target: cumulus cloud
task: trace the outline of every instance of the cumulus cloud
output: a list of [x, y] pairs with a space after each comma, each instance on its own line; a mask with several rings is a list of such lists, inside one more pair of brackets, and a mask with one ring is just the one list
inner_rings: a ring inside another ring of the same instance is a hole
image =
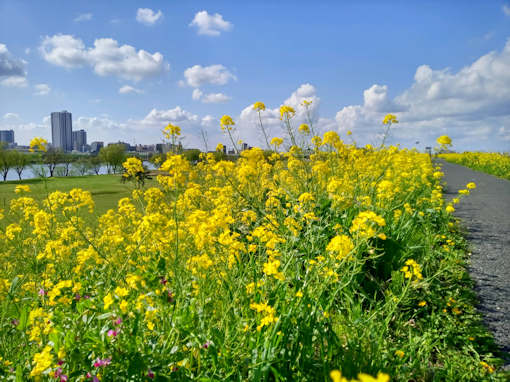
[[38, 84], [34, 86], [35, 90], [34, 96], [35, 95], [39, 95], [41, 96], [49, 94], [49, 93], [51, 90], [50, 86], [46, 84]]
[[159, 75], [169, 69], [169, 64], [165, 62], [162, 54], [158, 52], [152, 54], [142, 49], [138, 50], [130, 45], [119, 45], [116, 40], [109, 38], [95, 39], [93, 47], [86, 48], [83, 41], [71, 35], [65, 35], [60, 34], [52, 36], [46, 36], [43, 41], [39, 49], [44, 59], [48, 62], [55, 65], [67, 68], [71, 68], [85, 66], [90, 66], [96, 74], [103, 76], [114, 75], [128, 80], [139, 81], [143, 79]]
[[25, 87], [29, 84], [26, 79], [26, 69], [25, 71], [26, 61], [16, 58], [10, 53], [5, 44], [0, 44], [0, 85], [8, 87]]
[[4, 79], [0, 81], [0, 85], [4, 86], [5, 87], [11, 87], [24, 88], [28, 86], [28, 82], [26, 78], [21, 76], [12, 76]]
[[222, 65], [216, 64], [218, 65], [214, 65], [203, 67], [200, 65], [195, 65], [189, 68], [184, 71], [184, 76], [188, 85], [192, 87], [199, 87], [205, 84], [223, 85], [227, 84], [231, 80], [237, 80], [236, 76], [232, 74], [229, 70]]
[[232, 98], [222, 93], [209, 93], [211, 94], [207, 94], [202, 97], [202, 102], [205, 103], [223, 103], [228, 101]]
[[[454, 73], [449, 68], [436, 70], [426, 65], [422, 65], [417, 68], [412, 85], [393, 99], [389, 99], [387, 86], [375, 85], [364, 91], [364, 105], [352, 105], [342, 108], [336, 116], [340, 131], [352, 130], [356, 137], [366, 143], [371, 143], [370, 139], [377, 141], [382, 132], [381, 123], [385, 113], [396, 113], [401, 123], [394, 127], [394, 142], [402, 142], [410, 146], [417, 141], [433, 146], [435, 137], [446, 133], [459, 143], [476, 148], [476, 144], [491, 146], [489, 141], [494, 138], [498, 130], [497, 126], [507, 126], [510, 113], [510, 39], [500, 52], [493, 51], [481, 57], [471, 64]], [[497, 142], [493, 142], [492, 147], [497, 146]]]
[[74, 22], [79, 22], [88, 21], [92, 20], [93, 16], [93, 14], [91, 13], [85, 13], [78, 15], [74, 20]]
[[120, 94], [143, 94], [143, 90], [127, 85], [125, 85], [120, 88], [118, 92]]
[[200, 100], [204, 103], [221, 103], [229, 101], [232, 98], [222, 93], [212, 93], [204, 94], [200, 89], [196, 88], [195, 88], [192, 93], [192, 99], [197, 101]]
[[203, 93], [200, 89], [197, 88], [193, 90], [192, 95], [192, 99], [194, 100], [198, 100], [202, 97]]
[[152, 9], [146, 8], [139, 8], [137, 11], [136, 20], [141, 23], [149, 26], [153, 25], [157, 22], [163, 18], [163, 14], [159, 9], [157, 13], [156, 11], [155, 13]]
[[19, 119], [19, 115], [15, 113], [6, 113], [5, 115], [4, 113], [3, 119], [8, 120], [17, 120]]
[[190, 24], [190, 26], [198, 28], [198, 35], [219, 36], [222, 31], [228, 31], [233, 28], [233, 24], [229, 22], [224, 20], [222, 15], [217, 13], [213, 14], [210, 14], [204, 10], [196, 13], [193, 20]]

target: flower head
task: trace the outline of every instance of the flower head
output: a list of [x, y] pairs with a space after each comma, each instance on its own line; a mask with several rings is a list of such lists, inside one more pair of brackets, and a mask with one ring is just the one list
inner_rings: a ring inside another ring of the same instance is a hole
[[290, 106], [288, 106], [284, 105], [280, 107], [280, 119], [284, 119], [285, 118], [289, 119], [293, 117], [295, 114], [295, 109]]
[[383, 122], [384, 125], [397, 123], [400, 121], [398, 121], [396, 116], [392, 114], [388, 114], [384, 117]]
[[255, 104], [254, 102], [253, 109], [259, 111], [264, 111], [266, 108], [265, 104], [262, 102], [256, 102]]
[[308, 134], [310, 131], [310, 129], [308, 125], [306, 124], [301, 124], [298, 128], [299, 132], [303, 133], [304, 134]]
[[33, 152], [36, 150], [39, 150], [45, 152], [47, 151], [47, 147], [48, 143], [44, 138], [38, 137], [34, 137], [30, 142], [30, 151]]
[[436, 141], [439, 145], [444, 146], [451, 145], [452, 141], [450, 137], [446, 135], [444, 135], [439, 137], [438, 137]]
[[220, 123], [222, 130], [228, 129], [226, 130], [232, 130], [232, 126], [236, 125], [235, 124], [235, 123], [231, 117], [227, 115], [222, 115], [224, 116], [220, 119]]
[[274, 137], [271, 141], [270, 143], [275, 146], [278, 147], [283, 143], [283, 139], [278, 137]]

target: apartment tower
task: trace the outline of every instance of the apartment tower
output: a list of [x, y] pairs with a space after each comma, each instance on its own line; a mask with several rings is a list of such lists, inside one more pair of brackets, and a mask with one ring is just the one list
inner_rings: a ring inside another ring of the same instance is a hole
[[60, 112], [52, 112], [51, 115], [52, 141], [52, 146], [57, 149], [59, 149], [67, 152], [72, 151], [73, 147], [72, 126], [72, 113], [65, 111]]

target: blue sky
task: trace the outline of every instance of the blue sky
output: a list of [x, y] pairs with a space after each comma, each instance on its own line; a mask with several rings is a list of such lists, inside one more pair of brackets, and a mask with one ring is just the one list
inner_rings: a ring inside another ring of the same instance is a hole
[[510, 150], [510, 4], [497, 1], [450, 2], [438, 1], [261, 1], [255, 2], [233, 1], [45, 1], [0, 0], [0, 129], [14, 129], [18, 143], [25, 144], [35, 135], [50, 138], [48, 117], [51, 111], [68, 110], [72, 112], [74, 129], [86, 128], [89, 140], [153, 143], [161, 141], [161, 129], [170, 122], [182, 126], [185, 146], [203, 148], [199, 130], [207, 131], [210, 148], [226, 138], [221, 136], [218, 120], [225, 113], [235, 118], [240, 138], [254, 145], [261, 143], [256, 124], [256, 115], [250, 107], [255, 101], [263, 101], [268, 109], [261, 115], [272, 136], [283, 136], [277, 110], [285, 102], [298, 110], [294, 124], [304, 122], [303, 100], [312, 100], [314, 120], [319, 131], [336, 130], [344, 137], [349, 129], [359, 144], [380, 142], [382, 115], [392, 112], [402, 121], [392, 133], [390, 143], [400, 143], [406, 147], [433, 145], [437, 135], [449, 134], [458, 150]]

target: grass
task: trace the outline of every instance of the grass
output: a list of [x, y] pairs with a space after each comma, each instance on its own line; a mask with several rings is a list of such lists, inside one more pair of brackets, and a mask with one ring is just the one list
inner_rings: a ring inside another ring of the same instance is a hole
[[74, 188], [80, 188], [91, 192], [95, 205], [95, 215], [100, 215], [104, 213], [109, 209], [116, 207], [117, 203], [120, 198], [130, 196], [133, 188], [132, 184], [125, 184], [120, 182], [120, 175], [91, 175], [87, 176], [77, 176], [48, 178], [30, 179], [18, 181], [7, 181], [0, 184], [0, 208], [6, 210], [9, 206], [10, 200], [18, 196], [14, 191], [16, 185], [20, 184], [29, 185], [31, 189], [30, 196], [40, 201], [46, 198], [48, 194], [57, 190], [67, 192]]

